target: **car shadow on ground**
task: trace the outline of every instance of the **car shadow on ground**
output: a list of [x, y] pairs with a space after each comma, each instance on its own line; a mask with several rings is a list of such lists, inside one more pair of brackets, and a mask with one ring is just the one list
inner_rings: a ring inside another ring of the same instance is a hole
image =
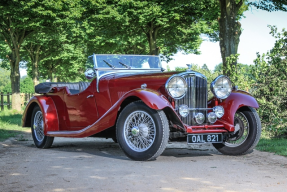
[[[94, 138], [70, 139], [72, 138], [55, 138], [54, 143], [51, 148], [45, 150], [59, 151], [63, 153], [78, 152], [80, 155], [84, 153], [95, 156], [99, 156], [107, 158], [123, 160], [130, 160], [123, 152], [118, 144], [113, 142], [112, 139]], [[174, 142], [169, 144], [165, 150], [161, 155], [165, 157], [171, 156], [177, 158], [195, 157], [202, 156], [212, 156], [216, 154], [221, 154], [211, 146], [205, 145], [192, 147], [183, 142]], [[27, 147], [32, 148], [36, 148], [33, 142], [30, 139], [30, 144], [26, 145]]]

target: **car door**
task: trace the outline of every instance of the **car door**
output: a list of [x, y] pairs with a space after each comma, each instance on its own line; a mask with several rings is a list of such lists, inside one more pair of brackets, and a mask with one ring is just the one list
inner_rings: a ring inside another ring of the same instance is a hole
[[98, 117], [98, 113], [96, 101], [95, 94], [94, 95], [96, 85], [95, 81], [91, 81], [93, 82], [83, 91], [76, 94], [66, 94], [65, 97], [65, 101], [68, 115], [68, 119], [66, 121], [67, 127], [74, 130], [79, 130], [92, 124], [97, 121]]

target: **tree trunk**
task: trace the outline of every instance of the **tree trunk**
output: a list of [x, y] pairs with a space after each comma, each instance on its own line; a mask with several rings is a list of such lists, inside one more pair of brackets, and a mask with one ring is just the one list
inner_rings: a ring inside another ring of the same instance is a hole
[[53, 78], [53, 82], [59, 82], [57, 80], [57, 76], [53, 75], [54, 77]]
[[160, 27], [157, 27], [153, 25], [153, 21], [152, 23], [151, 21], [148, 27], [149, 29], [148, 33], [146, 33], [148, 39], [149, 47], [150, 50], [149, 55], [158, 55], [159, 53], [159, 47], [158, 49], [156, 41], [157, 37], [157, 33]]
[[[241, 35], [241, 24], [235, 20], [238, 13], [239, 9], [242, 5], [243, 1], [241, 0], [237, 3], [236, 4], [236, 0], [219, 0], [220, 4], [221, 14], [219, 20], [218, 19], [220, 29], [219, 30], [220, 45], [220, 49], [223, 65], [223, 72], [225, 75], [229, 75], [226, 57], [228, 57], [234, 54], [237, 54], [238, 47], [240, 35]], [[236, 61], [231, 65], [236, 65], [238, 61]]]
[[38, 72], [38, 68], [40, 59], [39, 60], [40, 48], [42, 46], [38, 45], [34, 46], [35, 45], [31, 45], [28, 49], [28, 47], [27, 45], [26, 49], [29, 53], [32, 65], [32, 78], [34, 86], [37, 86], [35, 85], [39, 84], [38, 77], [39, 76]]
[[14, 109], [18, 111], [21, 111], [21, 105], [20, 88], [20, 76], [19, 65], [20, 59], [19, 50], [17, 49], [13, 51], [12, 56], [10, 59], [10, 63], [11, 71], [10, 76], [12, 92], [12, 109]]
[[39, 77], [38, 68], [40, 60], [39, 57], [40, 51], [40, 47], [42, 46], [38, 45], [36, 47], [35, 57], [34, 57], [35, 59], [33, 64], [33, 68], [34, 70], [32, 71], [33, 79], [34, 86], [38, 85], [39, 83], [39, 79], [38, 81]]
[[2, 28], [6, 29], [5, 30], [1, 30], [1, 34], [5, 39], [5, 41], [9, 47], [10, 51], [11, 51], [9, 55], [6, 55], [10, 63], [11, 72], [10, 74], [12, 93], [12, 109], [16, 110], [21, 111], [21, 107], [20, 86], [20, 73], [19, 69], [20, 57], [20, 52], [21, 46], [27, 36], [33, 32], [34, 31], [27, 31], [12, 27], [10, 26], [17, 26], [17, 24], [14, 24], [12, 20], [14, 20], [9, 16], [7, 16], [6, 20], [2, 22]]
[[51, 83], [53, 81], [53, 77], [52, 72], [50, 69], [48, 72], [48, 78], [50, 81]]

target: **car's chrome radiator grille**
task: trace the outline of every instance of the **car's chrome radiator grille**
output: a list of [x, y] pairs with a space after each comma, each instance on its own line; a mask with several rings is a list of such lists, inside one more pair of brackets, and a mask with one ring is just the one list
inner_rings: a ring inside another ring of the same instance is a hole
[[[182, 99], [176, 100], [175, 101], [175, 106], [177, 109], [180, 105], [184, 104], [188, 106], [190, 108], [207, 108], [207, 97], [208, 99], [207, 92], [207, 82], [205, 78], [202, 78], [194, 75], [190, 75], [185, 77], [186, 80], [188, 85], [188, 89], [186, 94]], [[207, 111], [205, 110], [199, 110], [195, 111], [190, 111], [189, 115], [188, 116], [184, 118], [179, 115], [181, 118], [182, 122], [188, 125], [196, 125], [196, 123], [194, 119], [195, 114], [199, 112], [203, 113], [206, 118], [206, 116]]]

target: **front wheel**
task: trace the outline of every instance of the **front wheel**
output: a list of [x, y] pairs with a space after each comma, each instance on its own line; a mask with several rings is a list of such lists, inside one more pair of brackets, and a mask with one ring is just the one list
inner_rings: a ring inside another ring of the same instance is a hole
[[156, 159], [164, 150], [168, 142], [169, 134], [169, 130], [168, 121], [165, 114], [162, 110], [157, 111], [150, 108], [141, 101], [136, 101], [126, 106], [121, 113], [117, 121], [117, 126], [116, 130], [117, 140], [120, 146], [126, 155], [131, 159], [140, 161], [151, 160]]
[[260, 138], [261, 132], [261, 124], [260, 119], [257, 113], [254, 108], [248, 107], [244, 107], [244, 108], [237, 111], [234, 118], [234, 122], [235, 130], [233, 134], [229, 136], [227, 140], [223, 143], [214, 143], [213, 145], [217, 150], [223, 154], [228, 155], [240, 155], [245, 154], [250, 152], [254, 149], [258, 142]]
[[44, 126], [43, 115], [41, 109], [37, 105], [33, 110], [31, 120], [31, 126], [32, 136], [35, 144], [37, 148], [50, 148], [52, 145], [54, 138], [54, 137], [45, 136], [44, 133]]

